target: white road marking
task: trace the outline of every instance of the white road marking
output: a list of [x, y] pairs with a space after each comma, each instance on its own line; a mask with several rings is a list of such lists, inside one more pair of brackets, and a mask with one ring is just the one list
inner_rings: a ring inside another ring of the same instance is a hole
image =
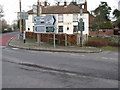
[[84, 56], [86, 55], [82, 55], [80, 56]]
[[14, 50], [18, 50], [20, 48], [11, 48]]
[[108, 59], [110, 58], [102, 57], [102, 59]]

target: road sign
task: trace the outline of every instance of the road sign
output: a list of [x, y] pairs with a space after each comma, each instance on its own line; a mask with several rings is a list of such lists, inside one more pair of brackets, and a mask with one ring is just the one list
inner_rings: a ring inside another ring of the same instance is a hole
[[38, 16], [34, 18], [34, 24], [37, 25], [45, 25], [45, 17], [43, 16]]
[[84, 23], [85, 22], [82, 21], [78, 22], [78, 31], [84, 31]]
[[45, 26], [37, 25], [35, 26], [34, 27], [34, 33], [46, 33], [46, 31]]
[[51, 15], [49, 15], [45, 17], [45, 20], [46, 26], [49, 25], [54, 25], [56, 21], [55, 16]]
[[49, 16], [39, 16], [35, 17], [34, 22], [34, 33], [53, 33], [55, 30], [55, 23], [56, 21], [55, 16], [51, 15], [47, 15]]
[[54, 32], [55, 30], [55, 28], [53, 27], [46, 27], [46, 31], [47, 33], [50, 32]]
[[22, 13], [18, 12], [18, 19], [24, 19], [24, 20], [28, 19], [28, 13], [26, 12], [20, 12]]

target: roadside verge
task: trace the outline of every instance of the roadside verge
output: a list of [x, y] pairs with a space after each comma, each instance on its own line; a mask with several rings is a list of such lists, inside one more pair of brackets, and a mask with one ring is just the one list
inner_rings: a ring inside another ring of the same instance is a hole
[[25, 44], [21, 39], [20, 41], [17, 37], [13, 37], [8, 44], [10, 46], [16, 48], [28, 50], [43, 51], [56, 52], [60, 52], [75, 53], [98, 53], [102, 52], [102, 49], [97, 48], [93, 47], [72, 47], [68, 46], [70, 47], [62, 46], [56, 46], [56, 47], [55, 49], [52, 45], [44, 43], [43, 41], [39, 47], [38, 43], [32, 40], [28, 40]]

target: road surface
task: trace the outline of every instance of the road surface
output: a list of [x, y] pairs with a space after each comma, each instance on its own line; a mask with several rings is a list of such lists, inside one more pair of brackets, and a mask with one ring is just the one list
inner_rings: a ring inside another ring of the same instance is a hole
[[114, 52], [108, 51], [100, 53], [91, 53], [86, 54], [82, 53], [78, 54], [74, 53], [64, 53], [35, 51], [25, 50], [9, 47], [4, 47], [6, 48], [2, 48], [2, 79], [3, 79], [2, 83], [2, 87], [5, 88], [118, 88], [118, 52]]

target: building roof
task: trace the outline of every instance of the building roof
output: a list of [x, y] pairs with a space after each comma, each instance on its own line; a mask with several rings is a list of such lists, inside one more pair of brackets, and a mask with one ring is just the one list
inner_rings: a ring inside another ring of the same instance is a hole
[[[42, 7], [42, 14], [67, 14], [80, 13], [80, 8], [77, 6], [73, 5], [69, 5], [67, 6], [45, 6], [47, 7], [43, 6]], [[33, 14], [33, 10], [31, 10], [27, 12], [29, 13], [27, 14]], [[90, 13], [84, 9], [83, 8], [83, 13]]]

